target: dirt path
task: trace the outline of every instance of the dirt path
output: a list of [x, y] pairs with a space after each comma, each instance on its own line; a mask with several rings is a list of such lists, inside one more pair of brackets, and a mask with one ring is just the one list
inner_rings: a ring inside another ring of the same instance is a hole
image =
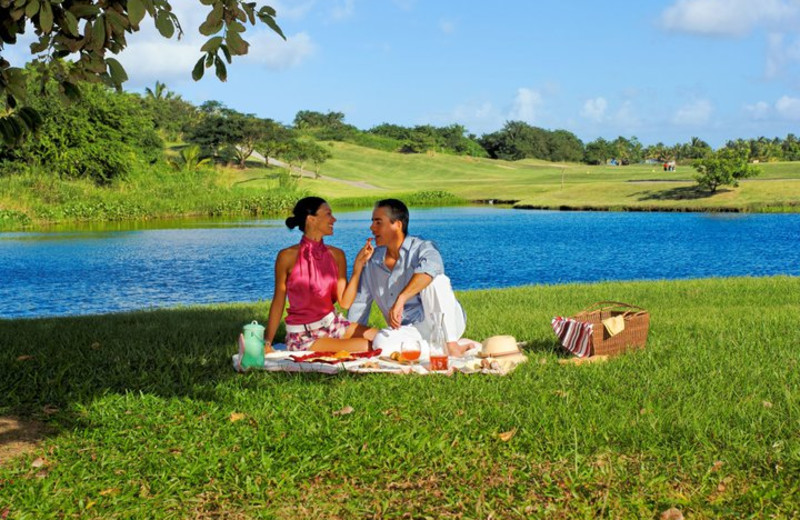
[[[358, 188], [370, 190], [378, 190], [378, 187], [368, 183], [359, 181], [352, 181], [321, 175], [319, 176], [314, 172], [296, 167], [292, 167], [292, 171], [296, 172], [303, 177], [314, 178], [318, 178], [329, 181], [343, 183]], [[289, 164], [274, 158], [270, 157], [266, 163], [272, 165], [285, 168], [289, 168]], [[266, 161], [265, 157], [261, 154], [257, 152], [253, 152], [251, 156], [263, 161]]]

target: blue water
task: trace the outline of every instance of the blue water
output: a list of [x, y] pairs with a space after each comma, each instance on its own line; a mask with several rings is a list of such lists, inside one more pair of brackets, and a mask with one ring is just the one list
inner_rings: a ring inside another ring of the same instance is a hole
[[[800, 215], [748, 215], [669, 213], [552, 212], [470, 207], [412, 210], [410, 232], [435, 241], [444, 255], [446, 270], [457, 290], [537, 284], [614, 280], [690, 278], [720, 276], [800, 275]], [[273, 289], [273, 261], [278, 250], [299, 241], [299, 232], [286, 229], [280, 220], [255, 220], [251, 221], [200, 223], [177, 229], [147, 229], [107, 231], [0, 233], [0, 318], [90, 314], [180, 305], [270, 299]], [[334, 235], [326, 241], [344, 249], [350, 261], [369, 235], [370, 211], [339, 213]]]

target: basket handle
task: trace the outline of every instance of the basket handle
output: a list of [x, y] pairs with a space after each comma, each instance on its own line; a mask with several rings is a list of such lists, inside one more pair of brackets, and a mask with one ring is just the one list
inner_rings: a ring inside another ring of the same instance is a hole
[[[640, 312], [648, 312], [644, 308], [623, 302], [611, 301], [605, 300], [607, 301], [599, 301], [592, 304], [579, 312], [578, 314], [591, 312], [593, 310], [602, 310], [606, 308], [619, 307], [625, 307], [631, 309], [637, 309], [637, 314]], [[626, 316], [631, 311], [629, 310], [624, 313]]]

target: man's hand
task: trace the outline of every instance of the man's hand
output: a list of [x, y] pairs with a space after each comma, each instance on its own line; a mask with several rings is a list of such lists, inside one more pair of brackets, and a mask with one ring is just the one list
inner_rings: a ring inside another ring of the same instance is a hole
[[391, 308], [389, 312], [389, 324], [391, 328], [395, 329], [399, 329], [402, 323], [403, 313], [405, 303], [405, 299], [398, 297], [394, 304]]
[[353, 265], [358, 267], [363, 268], [369, 260], [374, 252], [374, 248], [372, 245], [372, 238], [368, 238], [364, 246], [358, 253], [356, 257]]

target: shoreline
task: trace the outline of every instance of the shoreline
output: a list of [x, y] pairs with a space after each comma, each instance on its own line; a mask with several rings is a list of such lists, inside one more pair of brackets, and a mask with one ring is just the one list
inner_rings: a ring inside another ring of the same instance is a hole
[[[463, 199], [463, 204], [419, 205], [415, 207], [444, 208], [468, 205], [506, 208], [535, 211], [595, 212], [620, 212], [643, 213], [661, 212], [670, 213], [735, 213], [758, 214], [789, 214], [800, 213], [800, 201], [791, 201], [780, 204], [754, 204], [750, 207], [746, 206], [728, 206], [706, 207], [678, 206], [608, 205], [587, 204], [561, 205], [523, 203], [521, 199], [498, 199]], [[125, 228], [141, 226], [146, 228], [161, 222], [169, 222], [184, 223], [210, 221], [245, 221], [243, 220], [282, 218], [283, 213], [260, 212], [253, 214], [208, 215], [201, 212], [188, 212], [184, 214], [167, 214], [163, 216], [153, 216], [129, 218], [85, 220], [81, 219], [37, 222], [30, 221], [16, 225], [0, 226], [0, 233], [67, 231], [80, 230], [93, 227], [117, 226]], [[371, 208], [371, 205], [346, 205], [341, 206], [340, 211], [358, 211]], [[337, 202], [335, 198], [331, 200], [333, 204]]]

